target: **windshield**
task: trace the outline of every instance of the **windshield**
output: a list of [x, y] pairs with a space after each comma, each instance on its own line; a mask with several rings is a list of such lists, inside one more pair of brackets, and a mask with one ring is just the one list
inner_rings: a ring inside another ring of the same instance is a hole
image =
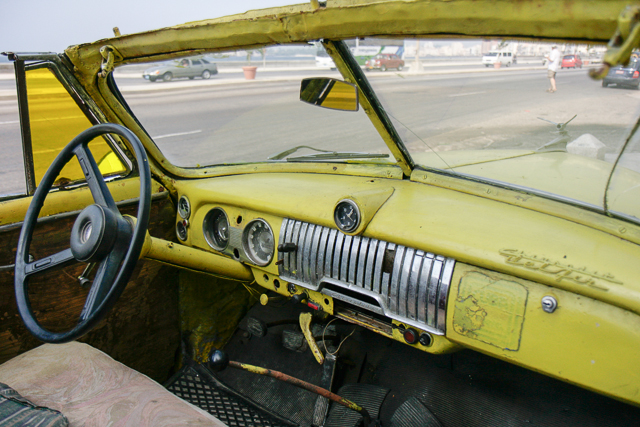
[[[443, 170], [526, 189], [604, 209], [608, 185], [624, 174], [625, 190], [615, 199], [628, 215], [640, 218], [640, 209], [619, 201], [636, 195], [632, 178], [640, 173], [640, 167], [631, 145], [618, 165], [629, 173], [613, 175], [613, 168], [639, 114], [638, 73], [613, 72], [602, 82], [588, 78], [588, 69], [599, 66], [605, 48], [582, 45], [559, 45], [556, 58], [582, 56], [582, 63], [560, 65], [560, 61], [546, 61], [552, 50], [552, 44], [478, 40], [403, 40], [371, 39], [348, 44], [418, 168]], [[165, 156], [177, 166], [191, 167], [248, 162], [261, 162], [299, 146], [310, 147], [291, 151], [295, 157], [316, 154], [317, 150], [379, 154], [391, 153], [363, 110], [348, 113], [315, 107], [299, 102], [300, 81], [308, 76], [342, 78], [336, 70], [316, 65], [315, 57], [324, 55], [320, 44], [303, 46], [276, 46], [260, 50], [211, 54], [204, 58], [211, 65], [172, 68], [164, 62], [159, 69], [152, 64], [121, 67], [114, 76], [129, 105]], [[399, 61], [380, 69], [368, 69], [360, 52], [398, 51]], [[337, 158], [328, 161], [393, 162], [393, 157]], [[483, 63], [482, 56], [495, 55], [502, 50], [505, 62]], [[247, 66], [258, 67], [253, 81], [242, 75]], [[551, 75], [558, 91], [551, 91]], [[179, 74], [186, 69], [193, 74]]]
[[[300, 102], [300, 85], [303, 78], [324, 76], [342, 79], [338, 71], [316, 65], [315, 55], [327, 55], [320, 45], [296, 46], [278, 46], [252, 51], [237, 51], [213, 54], [205, 57], [206, 63], [201, 65], [193, 63], [191, 67], [180, 67], [181, 60], [168, 63], [135, 65], [120, 67], [114, 74], [118, 87], [132, 110], [147, 132], [169, 161], [178, 166], [191, 167], [266, 161], [271, 157], [297, 146], [309, 146], [294, 153], [297, 157], [318, 153], [311, 148], [334, 152], [359, 152], [388, 155], [389, 150], [363, 110], [348, 112], [319, 108]], [[243, 68], [254, 67], [255, 76], [245, 76]], [[375, 162], [390, 163], [394, 158], [376, 157]]]
[[[415, 162], [419, 167], [441, 169], [531, 189], [602, 208], [612, 168], [637, 119], [639, 112], [638, 76], [622, 74], [605, 82], [592, 80], [588, 75], [588, 69], [600, 65], [604, 48], [596, 51], [585, 45], [559, 45], [560, 54], [571, 53], [570, 58], [582, 52], [583, 63], [557, 69], [553, 74], [558, 91], [551, 91], [550, 71], [544, 57], [551, 52], [553, 46], [538, 43], [494, 42], [502, 48], [517, 54], [518, 63], [500, 64], [490, 70], [480, 63], [478, 55], [488, 47], [486, 41], [435, 41], [420, 41], [416, 61], [416, 42], [405, 43], [405, 60], [408, 67], [422, 68], [417, 74], [388, 73], [376, 75], [370, 82]], [[629, 160], [623, 164], [635, 174], [640, 171], [640, 163]]]

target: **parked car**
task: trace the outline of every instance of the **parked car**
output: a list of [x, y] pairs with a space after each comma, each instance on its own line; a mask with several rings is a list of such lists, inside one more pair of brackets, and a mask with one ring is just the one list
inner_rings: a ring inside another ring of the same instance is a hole
[[583, 64], [583, 63], [579, 55], [572, 54], [570, 55], [564, 55], [562, 58], [561, 65], [561, 69], [568, 68], [582, 68]]
[[602, 86], [607, 87], [614, 84], [617, 87], [624, 87], [638, 89], [640, 82], [640, 62], [637, 57], [632, 59], [628, 65], [621, 65], [610, 68], [610, 69], [607, 75], [602, 81]]
[[[640, 142], [637, 133], [639, 98], [624, 91], [601, 91], [600, 82], [579, 73], [564, 73], [558, 98], [543, 94], [545, 76], [538, 72], [483, 73], [476, 67], [436, 74], [365, 73], [348, 47], [354, 37], [403, 39], [451, 52], [501, 37], [546, 49], [546, 41], [602, 45], [614, 40], [604, 59], [614, 65], [626, 62], [635, 36], [616, 27], [633, 10], [622, 0], [527, 1], [337, 0], [272, 8], [78, 44], [60, 53], [13, 53], [18, 100], [4, 100], [0, 115], [11, 105], [21, 117], [21, 134], [0, 116], [3, 154], [24, 153], [18, 174], [25, 189], [1, 197], [0, 214], [0, 416], [26, 416], [32, 410], [75, 426], [219, 426], [223, 425], [322, 426], [581, 426], [637, 426], [640, 418]], [[268, 74], [250, 82], [222, 78], [216, 85], [154, 85], [150, 91], [121, 83], [118, 67], [211, 54], [229, 55], [263, 46], [307, 48], [319, 39], [341, 73], [340, 78]], [[13, 169], [5, 168], [0, 186]]]
[[365, 69], [368, 70], [378, 69], [383, 72], [389, 69], [395, 68], [399, 71], [401, 71], [406, 63], [397, 55], [395, 54], [390, 54], [380, 53], [370, 59], [366, 60], [365, 65]]
[[494, 66], [495, 63], [499, 63], [508, 67], [512, 64], [516, 64], [516, 56], [511, 52], [496, 51], [492, 51], [483, 55], [482, 60], [482, 64], [487, 67]]
[[184, 58], [180, 60], [175, 60], [152, 66], [144, 71], [142, 77], [150, 82], [154, 82], [160, 80], [168, 82], [174, 79], [185, 78], [193, 79], [200, 76], [203, 79], [208, 79], [213, 75], [218, 73], [216, 64], [203, 57], [197, 58]]
[[328, 68], [332, 70], [336, 70], [336, 66], [332, 58], [328, 55], [324, 49], [318, 49], [315, 59], [316, 63], [316, 67], [321, 68]]

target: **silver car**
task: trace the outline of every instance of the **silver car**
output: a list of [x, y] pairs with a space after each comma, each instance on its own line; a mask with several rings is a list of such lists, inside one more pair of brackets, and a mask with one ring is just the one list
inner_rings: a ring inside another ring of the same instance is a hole
[[185, 58], [169, 62], [158, 64], [148, 69], [143, 72], [143, 78], [152, 82], [159, 80], [167, 82], [177, 78], [186, 78], [193, 79], [196, 77], [200, 77], [204, 79], [209, 79], [214, 74], [218, 74], [217, 65], [202, 57], [195, 58]]

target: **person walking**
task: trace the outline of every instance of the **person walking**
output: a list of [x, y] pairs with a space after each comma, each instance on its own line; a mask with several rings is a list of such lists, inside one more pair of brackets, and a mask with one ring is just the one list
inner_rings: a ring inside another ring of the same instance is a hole
[[545, 57], [548, 61], [548, 65], [547, 74], [550, 81], [550, 87], [546, 92], [552, 93], [557, 91], [556, 81], [555, 78], [557, 70], [559, 66], [560, 60], [560, 53], [558, 50], [556, 45], [553, 45], [550, 54]]

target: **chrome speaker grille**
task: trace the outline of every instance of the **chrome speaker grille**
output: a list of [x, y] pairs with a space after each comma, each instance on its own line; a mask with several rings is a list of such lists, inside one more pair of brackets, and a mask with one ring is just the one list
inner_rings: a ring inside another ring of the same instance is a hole
[[280, 231], [279, 244], [292, 243], [298, 248], [291, 252], [278, 254], [280, 275], [282, 279], [311, 290], [318, 291], [335, 298], [427, 331], [437, 334], [444, 334], [445, 328], [447, 295], [455, 263], [454, 259], [366, 237], [350, 236], [334, 229], [285, 218]]

